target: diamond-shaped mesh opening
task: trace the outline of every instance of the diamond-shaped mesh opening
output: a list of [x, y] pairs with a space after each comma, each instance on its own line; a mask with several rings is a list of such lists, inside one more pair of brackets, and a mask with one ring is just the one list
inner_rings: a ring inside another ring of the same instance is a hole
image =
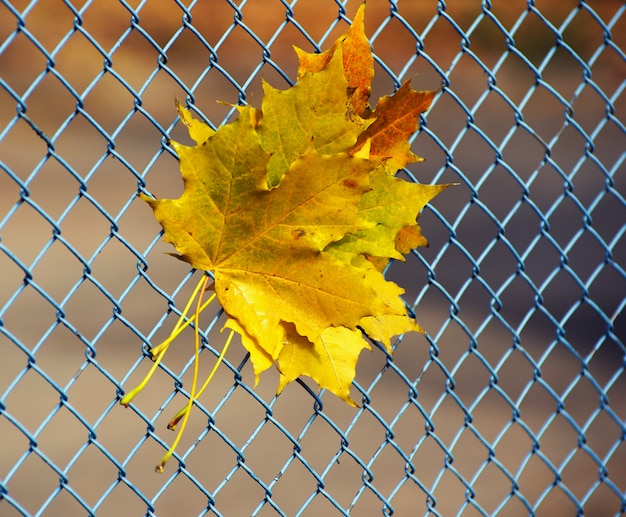
[[[5, 515], [392, 515], [620, 514], [626, 510], [624, 382], [624, 160], [624, 42], [626, 11], [620, 1], [405, 2], [368, 0], [366, 26], [376, 58], [373, 101], [410, 79], [415, 89], [441, 89], [413, 142], [413, 150], [427, 160], [398, 173], [407, 181], [455, 183], [419, 220], [430, 245], [391, 265], [386, 275], [407, 289], [404, 297], [427, 332], [397, 339], [393, 357], [376, 344], [361, 356], [352, 394], [360, 407], [350, 408], [304, 379], [274, 397], [279, 373], [266, 371], [258, 387], [244, 349], [235, 343], [208, 390], [194, 406], [186, 433], [163, 476], [152, 471], [173, 440], [166, 423], [188, 400], [193, 374], [193, 329], [187, 329], [170, 349], [146, 390], [126, 410], [119, 405], [120, 394], [141, 380], [152, 364], [147, 349], [167, 337], [198, 278], [185, 263], [171, 259], [149, 207], [136, 196], [142, 190], [159, 197], [178, 197], [183, 187], [168, 139], [190, 143], [175, 114], [174, 99], [189, 104], [215, 128], [235, 115], [231, 106], [216, 102], [261, 104], [263, 79], [281, 90], [297, 79], [293, 44], [308, 51], [324, 48], [345, 31], [359, 3], [311, 0], [226, 2], [0, 2], [0, 428], [0, 514]], [[200, 380], [207, 376], [227, 337], [219, 332], [226, 318], [216, 305], [203, 314]]]

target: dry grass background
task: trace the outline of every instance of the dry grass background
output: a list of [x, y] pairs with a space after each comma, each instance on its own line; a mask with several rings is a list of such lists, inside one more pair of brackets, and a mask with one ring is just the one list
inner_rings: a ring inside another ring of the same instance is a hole
[[[148, 0], [140, 9], [136, 27], [117, 45], [130, 26], [130, 13], [120, 2], [96, 0], [85, 10], [75, 32], [75, 17], [62, 0], [0, 3], [0, 58], [0, 163], [0, 244], [33, 274], [24, 289], [24, 270], [4, 252], [0, 257], [0, 390], [0, 480], [9, 493], [0, 495], [0, 516], [16, 516], [10, 498], [32, 515], [85, 515], [72, 493], [98, 509], [97, 515], [144, 515], [147, 505], [136, 491], [153, 503], [158, 516], [199, 515], [207, 505], [207, 496], [171, 463], [163, 476], [152, 468], [173, 438], [164, 425], [184, 401], [168, 372], [159, 371], [135, 406], [154, 423], [148, 435], [141, 415], [117, 405], [115, 382], [131, 388], [150, 367], [141, 356], [142, 342], [125, 321], [156, 342], [167, 335], [175, 319], [161, 320], [169, 304], [145, 279], [136, 280], [138, 258], [127, 245], [146, 254], [149, 278], [181, 306], [189, 292], [186, 266], [168, 257], [166, 244], [151, 245], [159, 230], [147, 206], [135, 199], [137, 180], [128, 167], [145, 174], [148, 190], [160, 196], [175, 196], [181, 189], [175, 158], [161, 151], [163, 136], [152, 121], [167, 129], [174, 121], [173, 99], [187, 96], [175, 77], [194, 89], [195, 105], [218, 125], [229, 111], [215, 100], [237, 102], [239, 93], [216, 67], [204, 76], [210, 53], [189, 30], [183, 32], [161, 59], [150, 39], [163, 48], [181, 26], [182, 12], [175, 2]], [[490, 515], [507, 499], [501, 515], [528, 515], [518, 496], [537, 506], [537, 515], [575, 515], [567, 491], [584, 502], [589, 516], [615, 515], [622, 503], [608, 484], [626, 492], [623, 351], [616, 342], [624, 333], [624, 316], [618, 311], [625, 291], [624, 278], [608, 267], [591, 285], [592, 300], [608, 315], [615, 314], [615, 340], [606, 339], [581, 376], [581, 361], [556, 339], [554, 324], [535, 307], [534, 294], [520, 276], [501, 294], [503, 322], [492, 316], [492, 298], [478, 280], [498, 289], [519, 265], [497, 238], [498, 230], [463, 184], [434, 203], [440, 214], [455, 225], [456, 239], [475, 260], [493, 244], [474, 281], [471, 264], [450, 239], [449, 231], [431, 210], [421, 220], [432, 247], [420, 253], [425, 261], [436, 264], [436, 281], [428, 284], [427, 268], [415, 256], [388, 273], [407, 289], [407, 301], [421, 296], [416, 315], [438, 347], [435, 362], [425, 337], [408, 336], [398, 344], [393, 364], [412, 383], [419, 377], [417, 404], [408, 401], [408, 386], [379, 350], [362, 356], [356, 381], [370, 391], [367, 409], [351, 409], [325, 394], [323, 412], [315, 414], [312, 396], [295, 384], [275, 401], [276, 373], [265, 374], [253, 396], [251, 366], [242, 368], [243, 384], [233, 384], [233, 373], [224, 367], [201, 402], [215, 417], [214, 430], [206, 434], [206, 416], [196, 409], [179, 453], [195, 446], [186, 461], [186, 471], [216, 498], [216, 510], [227, 516], [249, 515], [265, 497], [262, 487], [245, 472], [248, 467], [266, 484], [273, 482], [295, 449], [280, 427], [297, 437], [312, 422], [299, 442], [299, 456], [320, 474], [329, 466], [322, 489], [346, 509], [363, 484], [363, 469], [350, 454], [371, 462], [371, 486], [387, 498], [405, 475], [406, 463], [394, 447], [413, 455], [414, 478], [433, 493], [439, 515], [479, 515], [473, 503]], [[565, 126], [564, 105], [541, 85], [524, 107], [524, 120], [537, 135], [517, 131], [502, 157], [529, 186], [531, 199], [545, 212], [563, 194], [563, 178], [550, 166], [541, 166], [547, 141], [562, 132], [550, 158], [568, 172], [585, 153], [585, 142], [572, 125]], [[428, 160], [410, 169], [422, 181], [458, 181], [455, 166], [479, 189], [479, 201], [503, 221], [521, 197], [521, 187], [499, 166], [485, 179], [495, 152], [470, 128], [454, 151], [454, 167], [446, 167], [446, 154], [426, 132], [419, 135], [413, 149]], [[462, 40], [450, 22], [440, 15], [424, 41], [426, 54], [449, 76], [451, 92], [471, 108], [487, 89], [489, 77], [468, 52], [456, 62]], [[374, 39], [375, 52], [394, 73], [411, 78], [416, 89], [440, 87], [442, 78], [425, 58], [415, 59], [415, 39], [396, 19]], [[242, 85], [263, 59], [262, 47], [239, 26], [219, 46], [217, 64]], [[272, 488], [272, 500], [288, 515], [295, 515], [318, 488], [318, 482], [296, 457]], [[467, 126], [467, 115], [450, 94], [441, 95], [428, 117], [428, 129], [448, 147]], [[285, 19], [285, 9], [279, 1], [250, 0], [242, 7], [242, 22], [267, 44]], [[226, 1], [205, 1], [193, 7], [193, 27], [214, 46], [233, 22], [233, 10]], [[473, 115], [475, 126], [499, 143], [515, 123], [514, 111], [492, 91]], [[586, 357], [607, 326], [585, 303], [564, 325], [568, 342]], [[543, 72], [543, 81], [570, 101], [582, 79], [582, 67], [561, 48]], [[554, 45], [555, 37], [533, 13], [515, 34], [516, 47], [537, 66]], [[318, 41], [338, 17], [334, 1], [299, 0], [293, 17]], [[497, 74], [497, 87], [519, 104], [537, 80], [520, 59], [512, 55]], [[589, 60], [604, 38], [592, 16], [581, 11], [563, 37], [584, 60]], [[485, 19], [472, 35], [470, 50], [490, 68], [506, 50], [506, 39], [494, 24]], [[560, 319], [581, 298], [581, 288], [563, 272], [543, 292], [546, 311]], [[310, 50], [311, 45], [296, 27], [288, 23], [272, 44], [270, 59], [293, 78], [296, 63], [291, 44]], [[589, 133], [606, 117], [604, 100], [589, 86], [574, 100], [573, 120]], [[623, 87], [625, 64], [610, 48], [594, 64], [592, 80], [610, 95]], [[569, 250], [570, 267], [586, 280], [604, 260], [604, 251], [588, 234]], [[624, 206], [609, 194], [594, 210], [594, 229], [609, 242], [623, 227]], [[506, 225], [507, 239], [522, 252], [537, 234], [540, 221], [526, 203]], [[526, 259], [526, 275], [540, 286], [561, 259], [544, 239]], [[551, 218], [552, 236], [565, 246], [581, 226], [581, 211], [567, 199]], [[610, 122], [595, 140], [595, 156], [609, 167], [623, 159], [623, 132]], [[426, 513], [426, 493], [410, 479], [393, 497], [394, 515], [412, 516]], [[437, 14], [437, 1], [400, 1], [399, 14], [420, 34]], [[574, 180], [576, 196], [587, 207], [604, 187], [604, 176], [587, 161]], [[188, 335], [177, 343], [164, 364], [188, 386], [192, 340]], [[479, 1], [446, 1], [446, 15], [466, 31], [481, 11]], [[247, 100], [259, 106], [261, 77], [280, 88], [287, 82], [267, 63], [247, 85]], [[493, 2], [492, 11], [509, 30], [526, 7], [525, 1]], [[537, 0], [536, 8], [557, 27], [577, 3]], [[366, 31], [371, 35], [389, 15], [388, 1], [368, 0]], [[380, 515], [382, 504], [372, 490], [366, 487], [351, 515]], [[18, 23], [13, 11], [27, 11], [24, 28], [53, 56], [54, 66], [43, 78], [47, 58], [23, 33], [12, 38]], [[16, 102], [9, 91], [26, 98], [26, 117], [54, 143], [52, 152], [24, 118], [15, 121]], [[318, 493], [302, 515], [339, 515], [339, 511]], [[588, 2], [607, 23], [623, 5], [618, 0]], [[390, 93], [394, 83], [378, 65], [374, 96]], [[622, 16], [612, 32], [623, 50], [626, 17]], [[28, 202], [19, 204], [20, 189], [7, 170], [28, 185]], [[596, 458], [607, 458], [608, 479], [591, 491], [602, 476]], [[325, 38], [325, 47], [347, 28], [342, 21]], [[343, 443], [330, 421], [347, 434], [346, 453], [335, 459]], [[239, 365], [244, 354], [235, 347], [227, 356], [231, 365]], [[233, 471], [239, 461], [233, 447], [245, 448], [245, 467]], [[556, 478], [548, 463], [560, 470], [562, 485], [546, 492]], [[609, 410], [601, 410], [601, 394], [589, 376], [604, 388]], [[616, 117], [623, 120], [624, 100], [615, 96]], [[507, 325], [519, 329], [520, 345], [515, 348]], [[623, 264], [624, 243], [615, 245], [614, 257]], [[507, 500], [513, 485], [502, 469], [517, 479], [516, 495]], [[99, 78], [105, 62], [103, 53], [111, 56], [110, 71]], [[451, 313], [445, 291], [454, 297], [459, 311]], [[205, 372], [213, 358], [207, 350], [201, 355]], [[213, 330], [210, 345], [219, 348], [222, 338]], [[349, 1], [346, 14], [351, 18], [359, 3]], [[466, 329], [478, 336], [475, 354]], [[114, 232], [98, 205], [115, 219]], [[276, 515], [268, 504], [258, 515]], [[177, 125], [170, 136], [186, 139]], [[622, 169], [615, 188], [625, 187]], [[112, 298], [123, 311], [114, 317]], [[483, 361], [497, 371], [497, 382]], [[72, 85], [73, 95], [58, 77]]]

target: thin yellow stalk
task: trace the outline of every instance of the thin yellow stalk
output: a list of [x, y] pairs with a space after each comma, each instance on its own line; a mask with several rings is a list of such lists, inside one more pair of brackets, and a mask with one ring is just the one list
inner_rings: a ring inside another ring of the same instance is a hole
[[[184, 321], [190, 309], [193, 302], [201, 288], [205, 289], [209, 277], [204, 274], [194, 289], [194, 290], [189, 300], [169, 337], [156, 347], [153, 347], [150, 352], [154, 360], [154, 362], [148, 373], [140, 383], [139, 385], [129, 392], [121, 399], [120, 403], [126, 407], [131, 403], [135, 396], [143, 390], [153, 375], [172, 341], [194, 320], [193, 316], [190, 320]], [[209, 300], [202, 306], [201, 311], [214, 299], [215, 295], [214, 293]]]
[[[163, 472], [165, 464], [169, 461], [179, 443], [187, 423], [190, 409], [196, 396], [196, 389], [198, 376], [199, 362], [200, 339], [199, 330], [199, 326], [196, 322], [195, 329], [195, 346], [194, 371], [191, 390], [188, 403], [186, 407], [187, 410], [183, 419], [181, 427], [172, 445], [156, 467], [156, 471], [160, 473]], [[209, 277], [205, 275], [202, 284], [201, 292], [198, 297], [198, 301], [196, 306], [195, 319], [198, 323], [202, 305], [202, 299]], [[197, 293], [199, 285], [194, 292], [193, 298]], [[181, 320], [180, 319], [175, 330], [177, 330]]]
[[[232, 329], [221, 352], [212, 370], [203, 385], [195, 396], [194, 400], [196, 400], [200, 397], [207, 387], [214, 376], [220, 364], [222, 363], [226, 353], [232, 341], [235, 332]], [[182, 408], [168, 424], [168, 428], [174, 430], [181, 418], [185, 417], [190, 409], [191, 405], [187, 404], [184, 408]]]
[[[162, 348], [167, 348], [176, 337], [196, 319], [195, 314], [188, 319], [185, 320], [190, 305], [195, 298], [199, 290], [199, 288], [204, 282], [204, 276], [196, 287], [187, 305], [178, 320], [172, 332], [168, 338], [158, 345], [151, 348], [150, 352], [153, 357], [157, 356], [160, 352]], [[209, 299], [201, 306], [200, 311], [201, 313], [215, 299], [216, 295], [214, 292]]]

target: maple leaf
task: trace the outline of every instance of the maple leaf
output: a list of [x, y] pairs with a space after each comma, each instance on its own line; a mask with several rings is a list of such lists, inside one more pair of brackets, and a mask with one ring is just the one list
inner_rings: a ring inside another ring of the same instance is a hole
[[263, 81], [264, 96], [262, 104], [262, 114], [258, 130], [264, 149], [272, 154], [268, 168], [268, 184], [275, 187], [289, 168], [292, 162], [312, 144], [320, 154], [331, 154], [352, 149], [358, 138], [372, 122], [357, 116], [352, 109], [347, 109], [349, 84], [345, 77], [343, 50], [343, 45], [338, 45], [322, 69], [314, 72], [302, 70], [297, 83], [291, 89], [280, 91]]
[[[179, 119], [187, 126], [195, 147], [171, 142], [179, 157], [184, 190], [179, 199], [158, 199], [143, 195], [163, 228], [165, 240], [174, 245], [179, 258], [213, 275], [215, 295], [229, 317], [224, 326], [240, 336], [253, 365], [257, 383], [261, 373], [275, 364], [280, 374], [278, 393], [293, 380], [305, 374], [353, 406], [350, 390], [359, 354], [370, 347], [367, 338], [382, 342], [391, 354], [391, 337], [410, 331], [422, 330], [409, 314], [401, 297], [404, 289], [385, 279], [382, 271], [390, 259], [401, 260], [411, 249], [428, 244], [416, 222], [420, 211], [447, 185], [424, 185], [406, 182], [395, 176], [397, 170], [420, 159], [410, 149], [409, 138], [417, 130], [420, 114], [427, 110], [436, 92], [414, 92], [406, 82], [395, 94], [381, 98], [373, 111], [368, 104], [374, 70], [370, 45], [364, 33], [364, 6], [360, 8], [350, 29], [325, 52], [312, 55], [296, 48], [299, 60], [298, 83], [283, 92], [264, 82], [263, 108], [238, 107], [238, 118], [214, 131], [178, 103]], [[158, 363], [171, 341], [184, 327], [189, 304], [169, 340], [151, 350]], [[197, 320], [202, 309], [200, 293], [195, 316], [187, 321]], [[194, 382], [189, 404], [206, 386], [196, 392]], [[186, 412], [182, 411], [172, 422], [172, 428]], [[134, 392], [121, 401], [128, 405]]]
[[298, 81], [308, 73], [318, 73], [324, 69], [337, 53], [337, 49], [341, 48], [341, 53], [345, 80], [353, 111], [359, 115], [365, 117], [369, 111], [368, 101], [371, 91], [371, 85], [374, 75], [374, 60], [370, 49], [370, 45], [364, 32], [365, 3], [358, 10], [349, 29], [344, 35], [340, 36], [330, 48], [320, 54], [310, 54], [296, 47], [295, 49], [299, 60]]

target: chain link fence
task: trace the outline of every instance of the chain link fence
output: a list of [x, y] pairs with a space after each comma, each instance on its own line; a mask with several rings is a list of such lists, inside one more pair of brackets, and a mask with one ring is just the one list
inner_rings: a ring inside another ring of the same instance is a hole
[[[405, 297], [427, 334], [397, 340], [393, 359], [380, 347], [362, 355], [352, 393], [360, 408], [351, 408], [302, 379], [276, 398], [277, 373], [265, 373], [258, 388], [242, 347], [232, 347], [210, 389], [195, 406], [185, 437], [163, 475], [153, 469], [173, 439], [166, 422], [187, 400], [193, 360], [193, 331], [180, 337], [146, 389], [127, 410], [119, 405], [120, 396], [144, 376], [150, 365], [148, 347], [167, 336], [199, 275], [168, 256], [150, 209], [136, 195], [147, 190], [161, 197], [177, 197], [182, 190], [178, 165], [166, 139], [188, 141], [174, 110], [175, 97], [190, 104], [215, 127], [233, 117], [233, 108], [215, 101], [261, 105], [261, 78], [282, 89], [295, 80], [296, 60], [292, 43], [309, 51], [327, 47], [348, 25], [359, 2], [322, 0], [114, 0], [0, 0], [0, 513], [3, 517], [75, 515], [288, 515], [503, 515], [618, 515], [626, 512], [625, 242], [625, 148], [626, 8], [622, 1], [368, 0], [366, 26], [376, 57], [375, 99], [411, 78], [415, 89], [442, 88], [413, 142], [414, 151], [428, 160], [400, 173], [412, 182], [459, 182], [425, 210], [420, 221], [431, 246], [390, 267], [386, 274], [407, 289]], [[207, 373], [223, 344], [223, 314], [217, 309], [205, 319], [202, 367]]]

